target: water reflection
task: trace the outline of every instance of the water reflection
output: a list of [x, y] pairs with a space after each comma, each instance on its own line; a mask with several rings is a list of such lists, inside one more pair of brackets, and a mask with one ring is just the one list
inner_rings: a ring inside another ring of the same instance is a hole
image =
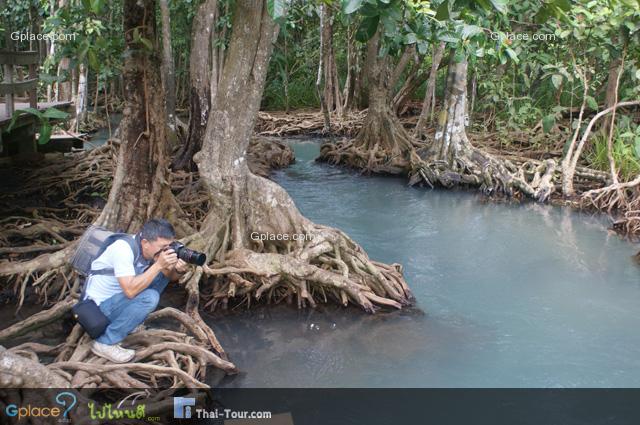
[[569, 209], [533, 204], [518, 205], [490, 203], [471, 193], [407, 188], [404, 178], [370, 177], [313, 162], [319, 147], [315, 142], [294, 143], [297, 160], [293, 167], [278, 172], [275, 179], [287, 189], [302, 212], [316, 222], [339, 227], [361, 244], [373, 259], [401, 263], [419, 304], [415, 310], [372, 316], [336, 307], [299, 312], [287, 306], [212, 318], [211, 322], [235, 363], [245, 372], [224, 385], [258, 387], [330, 387], [335, 386], [372, 387], [551, 387], [636, 386], [640, 384], [640, 318], [639, 270], [629, 259], [634, 247], [606, 232], [608, 222], [599, 217], [577, 214]]

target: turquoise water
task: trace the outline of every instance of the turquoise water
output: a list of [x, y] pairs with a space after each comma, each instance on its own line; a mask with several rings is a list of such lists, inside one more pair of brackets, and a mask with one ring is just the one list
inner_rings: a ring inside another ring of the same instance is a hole
[[407, 188], [405, 178], [367, 177], [312, 161], [320, 151], [317, 141], [291, 141], [297, 157], [296, 164], [275, 174], [275, 180], [287, 189], [304, 215], [320, 223], [339, 227], [362, 245], [373, 259], [404, 264], [405, 275], [417, 299], [416, 309], [371, 315], [353, 309], [331, 308], [298, 311], [292, 307], [263, 308], [209, 319], [230, 356], [244, 373], [225, 381], [223, 385], [246, 387], [638, 387], [640, 383], [640, 269], [629, 258], [638, 248], [607, 232], [607, 220], [556, 207], [534, 204], [516, 205], [488, 203], [474, 193]]

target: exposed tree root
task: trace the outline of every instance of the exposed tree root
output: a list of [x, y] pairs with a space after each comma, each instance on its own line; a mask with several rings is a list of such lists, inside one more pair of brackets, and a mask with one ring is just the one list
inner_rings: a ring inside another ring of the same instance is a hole
[[[198, 312], [201, 295], [207, 308], [248, 305], [261, 301], [273, 303], [288, 301], [302, 307], [335, 301], [345, 305], [352, 303], [371, 313], [380, 307], [400, 308], [411, 303], [413, 297], [402, 277], [400, 265], [386, 265], [371, 261], [361, 248], [340, 231], [311, 223], [300, 215], [290, 199], [280, 187], [261, 177], [250, 175], [248, 182], [252, 196], [250, 204], [243, 199], [242, 206], [217, 229], [207, 219], [207, 211], [215, 204], [195, 173], [177, 173], [172, 180], [172, 191], [189, 218], [189, 223], [198, 224], [201, 231], [185, 238], [185, 242], [200, 243], [214, 261], [210, 266], [192, 271], [185, 279], [189, 299], [184, 313], [174, 309], [164, 309], [151, 314], [147, 321], [172, 319], [177, 321], [184, 330], [150, 329], [129, 336], [124, 344], [138, 350], [133, 364], [112, 365], [90, 353], [90, 339], [76, 325], [64, 343], [53, 346], [29, 342], [10, 349], [4, 354], [29, 367], [35, 364], [46, 365], [47, 374], [56, 382], [56, 386], [91, 387], [205, 387], [206, 367], [210, 366], [232, 373], [236, 372], [210, 327], [205, 324]], [[66, 315], [74, 302], [70, 295], [77, 297], [78, 281], [66, 265], [75, 248], [73, 238], [83, 231], [80, 225], [67, 226], [61, 221], [32, 220], [28, 226], [19, 227], [28, 220], [23, 215], [6, 221], [20, 238], [18, 228], [32, 235], [32, 246], [55, 241], [62, 249], [29, 259], [30, 254], [42, 252], [28, 249], [14, 260], [0, 263], [0, 274], [7, 283], [13, 282], [21, 304], [29, 287], [41, 291], [42, 301], [48, 305], [53, 295], [58, 301], [52, 307], [0, 332], [0, 340], [8, 341], [38, 329]], [[271, 167], [284, 164], [292, 159], [291, 151], [283, 143], [262, 142], [261, 150], [269, 153], [263, 162]], [[265, 234], [286, 233], [307, 235], [307, 240], [281, 242], [253, 240], [250, 235], [255, 232]], [[13, 383], [14, 378], [5, 370], [0, 370], [0, 378]], [[52, 217], [65, 217], [65, 207], [52, 211]], [[63, 191], [59, 186], [51, 185], [49, 189]], [[240, 206], [240, 199], [236, 197], [233, 203]], [[12, 244], [13, 236], [6, 241]]]
[[[215, 367], [229, 374], [237, 373], [237, 369], [233, 364], [214, 353], [208, 337], [213, 331], [203, 323], [195, 323], [189, 315], [172, 308], [165, 308], [150, 315], [145, 323], [160, 319], [173, 319], [187, 332], [148, 328], [129, 335], [122, 344], [137, 349], [133, 363], [114, 365], [109, 363], [90, 352], [91, 340], [77, 324], [64, 343], [54, 346], [28, 342], [3, 351], [0, 357], [0, 383], [10, 383], [12, 387], [46, 386], [55, 387], [111, 387], [128, 388], [191, 387], [208, 388], [205, 382], [207, 367]], [[40, 313], [37, 320], [29, 319], [3, 331], [3, 339], [11, 338], [57, 318], [59, 313], [69, 309], [73, 302], [69, 299], [50, 310]], [[22, 369], [37, 370], [44, 368], [40, 364], [46, 364], [45, 380], [38, 384], [29, 380], [31, 375]]]
[[613, 225], [613, 229], [620, 233], [634, 236], [640, 234], [640, 176], [628, 182], [612, 184], [602, 188], [594, 189], [588, 191], [582, 194], [579, 202], [581, 207], [589, 209], [594, 209], [605, 211], [611, 214], [618, 214], [619, 216]]
[[[318, 111], [308, 112], [302, 111], [298, 111], [291, 114], [276, 112], [258, 112], [258, 120], [255, 131], [262, 136], [284, 136], [305, 135], [314, 134], [324, 136], [324, 118], [322, 113]], [[361, 127], [366, 111], [349, 111], [342, 114], [331, 114], [331, 131], [333, 135], [351, 137], [355, 136]]]
[[264, 177], [268, 177], [272, 170], [286, 167], [295, 161], [295, 156], [292, 149], [286, 144], [281, 141], [274, 138], [258, 137], [254, 137], [251, 141], [247, 150], [247, 159], [249, 167], [252, 173]]
[[[272, 182], [250, 174], [248, 185], [251, 201], [235, 199], [237, 212], [226, 221], [212, 221], [202, 228], [198, 244], [215, 262], [204, 268], [205, 279], [201, 289], [205, 308], [211, 309], [244, 306], [249, 307], [256, 302], [277, 303], [281, 302], [294, 303], [300, 308], [334, 301], [344, 305], [353, 304], [371, 313], [381, 306], [400, 308], [413, 302], [413, 297], [403, 278], [400, 265], [386, 265], [371, 261], [359, 246], [339, 230], [314, 224], [302, 216], [284, 190]], [[200, 279], [196, 274], [187, 279]]]
[[422, 182], [430, 186], [441, 185], [449, 188], [457, 185], [476, 186], [486, 195], [500, 194], [511, 196], [521, 193], [540, 202], [545, 202], [555, 190], [554, 178], [557, 167], [556, 161], [550, 159], [540, 162], [529, 161], [525, 162], [518, 167], [508, 160], [495, 157], [479, 149], [471, 147], [463, 152], [459, 152], [449, 161], [429, 157], [410, 173], [410, 185]]
[[360, 131], [355, 139], [322, 144], [319, 160], [334, 164], [340, 164], [369, 173], [392, 174], [406, 174], [419, 163], [420, 159], [416, 151], [425, 146], [413, 138], [404, 128], [398, 119], [392, 115], [390, 108], [385, 105], [380, 111], [370, 110]]
[[[41, 302], [47, 305], [50, 295], [59, 300], [67, 296], [75, 278], [66, 265], [75, 249], [74, 242], [98, 216], [106, 195], [110, 189], [119, 142], [113, 141], [93, 150], [74, 153], [54, 160], [38, 168], [5, 170], [20, 176], [21, 185], [4, 192], [0, 201], [8, 207], [2, 210], [6, 215], [0, 219], [0, 257], [10, 261], [0, 262], [0, 279], [5, 281], [5, 288], [11, 283], [19, 307], [23, 304], [28, 287], [33, 287]], [[171, 189], [179, 204], [185, 229], [198, 228], [208, 209], [209, 198], [197, 180], [197, 174], [179, 172], [172, 175]], [[258, 137], [250, 145], [248, 151], [249, 166], [258, 174], [265, 175], [271, 170], [289, 165], [294, 159], [293, 152], [288, 145], [276, 140]]]

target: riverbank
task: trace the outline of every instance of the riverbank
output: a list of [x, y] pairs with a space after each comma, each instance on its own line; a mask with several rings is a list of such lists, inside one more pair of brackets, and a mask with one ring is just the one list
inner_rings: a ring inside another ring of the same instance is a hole
[[[476, 192], [408, 188], [403, 177], [369, 176], [315, 162], [322, 139], [278, 140], [295, 153], [295, 163], [270, 175], [289, 192], [302, 212], [320, 224], [344, 228], [376, 259], [403, 264], [405, 274], [416, 294], [416, 307], [392, 313], [361, 315], [354, 310], [328, 306], [299, 310], [289, 305], [240, 307], [211, 312], [203, 301], [202, 315], [240, 372], [225, 378], [214, 369], [208, 370], [206, 384], [213, 386], [248, 387], [398, 387], [434, 386], [547, 387], [635, 386], [640, 381], [635, 354], [640, 342], [629, 330], [639, 326], [634, 310], [640, 299], [636, 284], [637, 269], [628, 258], [632, 245], [606, 232], [606, 221], [598, 215], [582, 214], [570, 208], [533, 203], [495, 203]], [[14, 342], [36, 341], [53, 346], [65, 338], [65, 322], [60, 322]], [[163, 298], [161, 306], [180, 306], [186, 302], [185, 288], [175, 285]], [[39, 310], [33, 297], [24, 305], [24, 318]], [[179, 330], [170, 323], [150, 324], [151, 331], [158, 328]], [[611, 373], [611, 364], [616, 364], [616, 373]], [[615, 341], [626, 340], [623, 348]], [[14, 309], [4, 309], [10, 317]]]
[[[589, 213], [603, 213], [610, 217], [612, 230], [621, 235], [635, 241], [640, 238], [640, 216], [635, 204], [640, 204], [640, 191], [637, 187], [637, 182], [622, 183], [620, 190], [603, 189], [605, 182], [611, 182], [607, 172], [592, 169], [593, 164], [582, 158], [576, 168], [575, 183], [576, 195], [571, 197], [563, 197], [561, 183], [555, 183], [555, 190], [547, 201], [555, 205], [567, 206]], [[527, 162], [539, 163], [546, 160], [552, 160], [559, 164], [562, 160], [565, 138], [572, 135], [556, 133], [545, 134], [540, 124], [529, 131], [489, 132], [468, 130], [468, 137], [474, 146], [495, 157], [507, 160], [520, 167]], [[362, 125], [366, 111], [347, 112], [343, 115], [331, 114], [331, 132], [324, 131], [324, 116], [318, 111], [305, 110], [288, 113], [278, 112], [259, 112], [256, 132], [261, 135], [276, 135], [282, 137], [323, 137], [326, 143], [355, 138]], [[520, 202], [526, 199], [516, 191], [515, 196], [507, 197], [502, 194], [491, 194], [486, 197], [496, 202]], [[418, 116], [405, 115], [399, 118], [405, 130], [412, 131], [416, 124]], [[426, 144], [434, 139], [435, 128], [431, 127], [425, 132]], [[559, 182], [561, 173], [559, 166], [555, 174]], [[599, 177], [594, 181], [593, 176]], [[618, 195], [611, 194], [619, 191]]]

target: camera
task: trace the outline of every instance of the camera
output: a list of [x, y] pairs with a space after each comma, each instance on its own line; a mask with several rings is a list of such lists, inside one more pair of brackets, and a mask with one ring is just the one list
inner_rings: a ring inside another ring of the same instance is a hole
[[190, 264], [194, 264], [200, 266], [204, 265], [206, 261], [206, 254], [187, 248], [184, 244], [177, 241], [173, 241], [166, 249], [172, 249], [176, 253], [178, 258]]

